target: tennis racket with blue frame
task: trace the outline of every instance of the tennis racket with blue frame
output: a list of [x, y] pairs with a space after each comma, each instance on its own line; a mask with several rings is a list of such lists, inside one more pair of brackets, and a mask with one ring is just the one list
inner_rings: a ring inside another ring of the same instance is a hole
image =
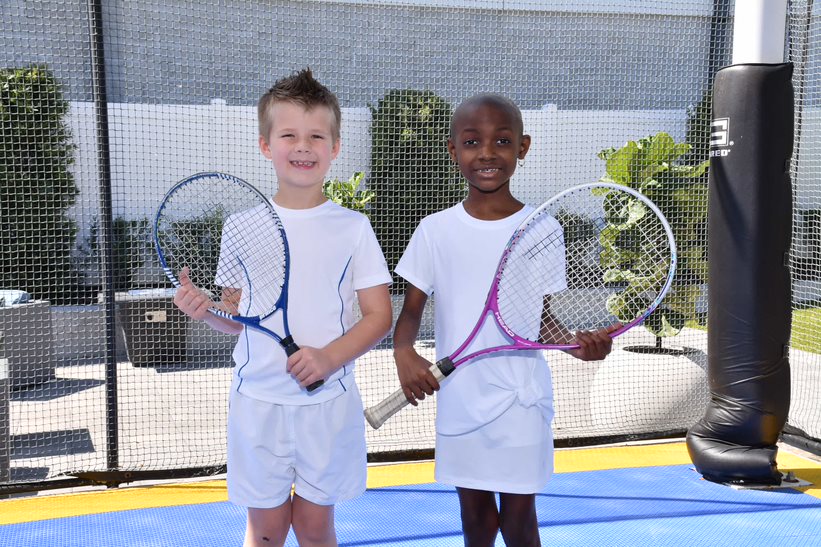
[[[300, 349], [289, 331], [287, 315], [290, 256], [286, 234], [281, 221], [270, 200], [250, 184], [234, 176], [216, 172], [194, 174], [178, 182], [167, 192], [158, 209], [154, 224], [154, 241], [162, 268], [175, 287], [181, 287], [177, 274], [187, 265], [192, 283], [210, 295], [214, 301], [208, 312], [262, 332], [274, 339], [290, 357]], [[260, 324], [277, 313], [281, 314], [282, 333], [278, 333]], [[240, 301], [228, 303], [225, 294], [228, 289], [240, 291]], [[319, 388], [325, 381], [320, 380], [307, 387], [308, 392]]]

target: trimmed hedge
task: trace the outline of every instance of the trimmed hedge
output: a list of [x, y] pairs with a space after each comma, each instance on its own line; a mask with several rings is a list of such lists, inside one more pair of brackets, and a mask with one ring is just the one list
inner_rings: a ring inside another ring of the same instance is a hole
[[[447, 142], [452, 111], [451, 105], [431, 91], [405, 89], [389, 91], [375, 107], [371, 106], [372, 118], [371, 134], [372, 141], [370, 174], [367, 180], [367, 188], [375, 194], [370, 206], [370, 218], [391, 270], [395, 267], [420, 220], [426, 216], [455, 204], [465, 195], [465, 187], [447, 152]], [[396, 294], [404, 292], [404, 282], [396, 276], [391, 290]]]

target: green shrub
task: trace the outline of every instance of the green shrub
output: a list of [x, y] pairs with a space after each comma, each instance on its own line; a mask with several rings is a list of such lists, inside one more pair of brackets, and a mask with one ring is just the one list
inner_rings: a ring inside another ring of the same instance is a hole
[[[375, 194], [370, 206], [370, 217], [376, 234], [384, 251], [389, 268], [392, 272], [421, 218], [457, 203], [465, 194], [464, 186], [447, 152], [447, 142], [452, 110], [449, 104], [433, 92], [406, 89], [389, 91], [372, 110], [372, 134], [371, 165], [366, 187]], [[404, 283], [396, 278], [392, 290], [396, 293], [403, 293]]]
[[[112, 247], [114, 291], [124, 291], [156, 285], [158, 281], [137, 278], [136, 272], [149, 261], [157, 263], [153, 240], [153, 227], [149, 219], [130, 220], [117, 216], [113, 221], [113, 243]], [[77, 249], [79, 267], [86, 272], [86, 283], [91, 286], [100, 286], [99, 281], [88, 275], [89, 271], [99, 272], [101, 268], [101, 240], [99, 219], [93, 218], [88, 236]]]
[[63, 97], [59, 84], [46, 67], [0, 69], [0, 288], [25, 290], [36, 298], [62, 302], [70, 299], [80, 274], [73, 269], [71, 257], [77, 230], [76, 223], [65, 213], [75, 202], [78, 190], [69, 168], [74, 160], [74, 148], [65, 119], [69, 105]]

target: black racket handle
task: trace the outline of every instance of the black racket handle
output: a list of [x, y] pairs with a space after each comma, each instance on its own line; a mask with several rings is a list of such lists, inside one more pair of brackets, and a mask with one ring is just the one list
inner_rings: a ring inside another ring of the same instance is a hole
[[[285, 351], [287, 356], [291, 357], [290, 356], [299, 351], [300, 348], [293, 340], [292, 336], [285, 337], [287, 338], [282, 339], [281, 344]], [[320, 387], [324, 384], [324, 380], [319, 380], [311, 384], [306, 388], [308, 392], [314, 391]]]
[[306, 388], [308, 392], [312, 392], [320, 387], [324, 384], [324, 380], [321, 379], [308, 386]]

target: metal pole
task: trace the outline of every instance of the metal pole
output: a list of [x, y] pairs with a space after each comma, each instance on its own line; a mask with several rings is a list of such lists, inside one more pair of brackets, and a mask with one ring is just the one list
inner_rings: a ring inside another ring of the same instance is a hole
[[753, 63], [774, 64], [784, 63], [785, 32], [787, 16], [787, 0], [738, 0], [735, 5], [735, 17], [733, 47], [733, 64], [749, 64]]
[[106, 346], [106, 447], [107, 469], [112, 470], [119, 469], [118, 446], [118, 413], [115, 329], [114, 268], [113, 253], [113, 226], [111, 172], [107, 106], [103, 26], [102, 0], [88, 0], [87, 5], [88, 13], [92, 76], [92, 89], [95, 108], [98, 155], [100, 224], [101, 250], [101, 262], [104, 302], [104, 334]]
[[[11, 441], [9, 391], [9, 365], [7, 360], [4, 355], [3, 338], [4, 334], [0, 330], [0, 484], [8, 484], [11, 479], [10, 470], [11, 448]], [[9, 496], [0, 494], [0, 500]]]

